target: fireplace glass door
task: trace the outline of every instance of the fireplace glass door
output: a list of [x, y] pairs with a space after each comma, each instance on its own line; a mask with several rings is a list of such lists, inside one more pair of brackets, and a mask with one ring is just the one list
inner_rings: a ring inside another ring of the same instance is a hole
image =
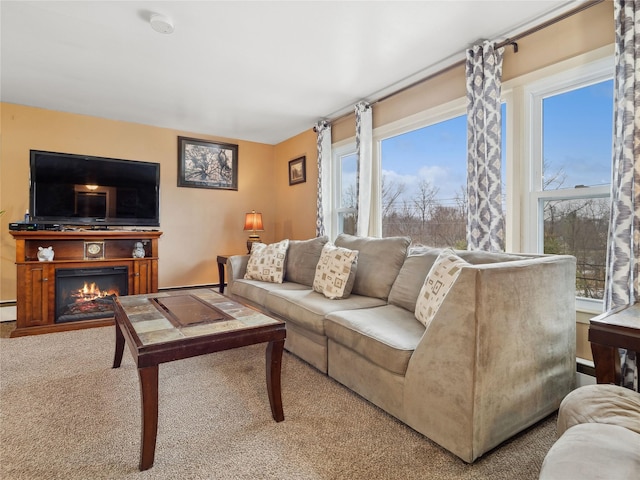
[[55, 322], [60, 323], [113, 317], [114, 313], [113, 301], [116, 296], [128, 295], [128, 267], [115, 267], [82, 268], [74, 269], [56, 269], [56, 309]]

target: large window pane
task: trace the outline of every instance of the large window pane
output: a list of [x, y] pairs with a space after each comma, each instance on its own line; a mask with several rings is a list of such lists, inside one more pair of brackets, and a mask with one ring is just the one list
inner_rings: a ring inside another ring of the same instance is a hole
[[351, 151], [343, 155], [339, 155], [338, 159], [337, 200], [337, 206], [335, 213], [337, 217], [336, 222], [337, 234], [344, 233], [354, 235], [356, 234], [356, 217], [357, 195], [356, 181], [357, 171], [357, 154]]
[[604, 292], [605, 270], [609, 215], [609, 197], [605, 198], [589, 198], [562, 200], [548, 200], [543, 202], [544, 216], [544, 254], [567, 254], [575, 256], [577, 260], [576, 289], [576, 296], [585, 298], [602, 299]]
[[549, 200], [546, 194], [541, 200], [543, 207], [543, 247], [545, 253], [558, 253], [574, 255], [577, 259], [576, 292], [578, 297], [602, 300], [604, 291], [606, 253], [610, 200], [606, 194], [594, 194], [597, 190], [610, 183], [612, 151], [613, 111], [613, 80], [607, 80], [542, 97], [542, 166], [538, 189], [547, 192], [558, 191], [560, 199]]
[[543, 99], [543, 167], [542, 190], [548, 190], [605, 185], [610, 183], [612, 151], [613, 117], [613, 79], [548, 97]]
[[350, 154], [341, 157], [340, 162], [341, 194], [339, 208], [356, 208], [357, 200], [356, 180], [357, 170], [357, 154]]
[[414, 243], [435, 246], [451, 246], [457, 248], [466, 248], [466, 167], [467, 135], [466, 114], [451, 119], [386, 139], [381, 142], [382, 183], [381, 187], [382, 209], [382, 236], [405, 235], [411, 237]]

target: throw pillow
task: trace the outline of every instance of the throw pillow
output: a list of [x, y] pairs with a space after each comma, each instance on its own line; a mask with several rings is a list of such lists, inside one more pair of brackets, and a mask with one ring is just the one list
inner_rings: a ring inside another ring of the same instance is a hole
[[313, 283], [313, 290], [322, 294], [329, 299], [340, 299], [347, 298], [351, 293], [355, 279], [357, 266], [358, 251], [337, 247], [330, 243], [326, 243], [323, 248], [317, 265]]
[[244, 278], [247, 279], [259, 280], [274, 283], [282, 283], [284, 277], [285, 263], [287, 250], [290, 240], [286, 239], [276, 243], [268, 245], [257, 242], [253, 244], [249, 260], [248, 261], [246, 271]]
[[432, 266], [419, 293], [415, 310], [415, 317], [427, 327], [433, 319], [448, 293], [451, 289], [459, 275], [462, 267], [470, 264], [461, 258], [451, 249], [445, 249], [440, 254]]

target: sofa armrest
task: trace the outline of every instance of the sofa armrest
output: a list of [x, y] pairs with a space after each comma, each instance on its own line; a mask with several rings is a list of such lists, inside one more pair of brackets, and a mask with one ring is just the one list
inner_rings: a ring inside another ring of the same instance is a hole
[[227, 282], [229, 291], [231, 292], [234, 280], [243, 279], [246, 272], [247, 265], [250, 255], [235, 255], [229, 257], [226, 264], [227, 274]]
[[458, 279], [445, 299], [410, 359], [405, 379], [405, 406], [409, 425], [469, 462], [511, 436], [557, 409], [562, 399], [572, 389], [575, 376], [575, 257], [556, 255], [516, 261], [463, 267]]

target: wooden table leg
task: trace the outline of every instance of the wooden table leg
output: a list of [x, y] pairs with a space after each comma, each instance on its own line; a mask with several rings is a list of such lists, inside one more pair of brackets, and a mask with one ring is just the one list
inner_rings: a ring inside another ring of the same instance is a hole
[[284, 344], [284, 340], [278, 340], [269, 342], [266, 351], [266, 376], [268, 395], [273, 418], [276, 422], [280, 422], [284, 420], [284, 416], [281, 395], [281, 366]]
[[224, 293], [225, 283], [225, 264], [218, 260], [218, 264], [219, 284], [219, 293], [223, 294]]
[[612, 384], [619, 385], [621, 380], [621, 370], [619, 349], [618, 348], [591, 342], [591, 346], [595, 367], [597, 384]]
[[115, 322], [115, 351], [114, 355], [113, 368], [119, 368], [121, 364], [125, 342], [125, 339], [117, 320]]
[[158, 365], [138, 369], [141, 391], [142, 430], [141, 439], [141, 452], [139, 468], [141, 471], [146, 470], [152, 467], [154, 462], [158, 420]]

